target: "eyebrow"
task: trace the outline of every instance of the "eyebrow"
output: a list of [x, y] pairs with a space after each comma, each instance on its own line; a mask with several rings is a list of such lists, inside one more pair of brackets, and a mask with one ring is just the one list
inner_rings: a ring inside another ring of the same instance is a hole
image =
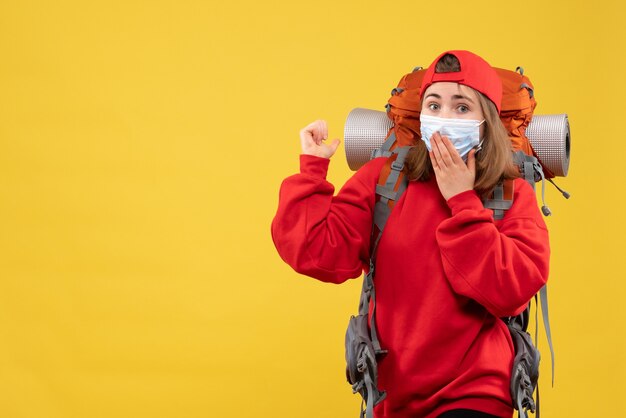
[[454, 95], [453, 94], [452, 99], [458, 100], [461, 99], [465, 99], [472, 103], [474, 103], [472, 99], [470, 97], [462, 95]]
[[[452, 99], [456, 100], [460, 100], [464, 99], [472, 103], [474, 103], [474, 102], [471, 98], [467, 96], [457, 94], [452, 96]], [[427, 98], [432, 96], [438, 99], [441, 99], [441, 95], [435, 93], [431, 93], [426, 96], [426, 98]]]

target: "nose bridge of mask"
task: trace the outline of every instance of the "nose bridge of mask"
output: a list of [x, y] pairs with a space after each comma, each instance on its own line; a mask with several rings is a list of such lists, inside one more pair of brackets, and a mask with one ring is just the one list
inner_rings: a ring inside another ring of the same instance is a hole
[[484, 122], [479, 120], [471, 119], [449, 118], [439, 118], [442, 120], [439, 122], [445, 126], [472, 127], [477, 127], [479, 126]]
[[422, 114], [420, 117], [420, 121], [429, 125], [432, 126], [438, 125], [443, 127], [447, 126], [462, 127], [478, 127], [486, 121], [484, 119], [481, 121], [474, 119], [448, 118], [426, 115]]

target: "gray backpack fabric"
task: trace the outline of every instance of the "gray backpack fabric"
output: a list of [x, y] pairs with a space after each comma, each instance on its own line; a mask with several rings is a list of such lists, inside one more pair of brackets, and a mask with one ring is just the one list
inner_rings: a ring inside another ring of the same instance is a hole
[[537, 385], [539, 374], [539, 369], [540, 353], [533, 344], [529, 334], [526, 331], [528, 315], [528, 309], [522, 315], [505, 319], [512, 338], [515, 351], [514, 365], [511, 378], [510, 387], [510, 391], [515, 408], [519, 411], [525, 411], [529, 410], [534, 413], [536, 409], [536, 405], [533, 399], [533, 394]]
[[[376, 351], [371, 340], [367, 313], [351, 317], [346, 334], [346, 360], [347, 364], [346, 373], [348, 381], [352, 384], [353, 393], [359, 393], [363, 399], [360, 417], [373, 418], [373, 407], [387, 397], [385, 392], [379, 390], [377, 384], [377, 368]], [[367, 405], [363, 409], [363, 403]]]
[[[406, 156], [411, 147], [400, 147], [390, 150], [395, 139], [392, 135], [381, 147], [372, 152], [372, 158], [397, 155], [391, 166], [391, 171], [384, 185], [377, 185], [376, 193], [379, 197], [374, 208], [374, 230], [379, 232], [372, 237], [372, 247], [369, 272], [364, 277], [359, 307], [359, 315], [351, 317], [346, 334], [345, 346], [347, 379], [352, 386], [354, 393], [359, 393], [363, 397], [360, 418], [373, 418], [373, 407], [385, 398], [386, 393], [377, 388], [377, 359], [386, 353], [378, 341], [376, 325], [376, 305], [374, 281], [376, 249], [391, 210], [388, 204], [390, 200], [398, 201], [408, 185], [406, 178], [400, 176], [403, 169]], [[515, 349], [515, 355], [510, 386], [513, 406], [518, 412], [519, 418], [527, 418], [527, 411], [535, 412], [539, 418], [539, 394], [537, 389], [537, 402], [532, 398], [538, 384], [540, 354], [537, 348], [537, 333], [534, 345], [527, 331], [530, 303], [526, 310], [516, 317], [502, 318], [509, 328]], [[523, 178], [532, 185], [534, 191], [536, 181], [542, 180], [542, 213], [546, 216], [550, 215], [550, 211], [544, 202], [545, 179], [541, 165], [535, 157], [519, 152], [514, 154], [514, 160], [519, 167]], [[502, 183], [495, 188], [493, 198], [483, 202], [484, 206], [493, 211], [495, 219], [503, 219], [505, 212], [512, 206], [512, 201], [504, 199], [504, 189]], [[547, 289], [545, 285], [534, 299], [541, 302], [543, 321], [551, 354], [552, 366], [552, 384], [554, 381], [554, 354], [549, 323], [547, 297]], [[371, 299], [372, 303], [372, 317], [368, 327], [368, 311]], [[565, 197], [569, 197], [568, 193], [559, 189]], [[534, 316], [537, 320], [537, 305]]]

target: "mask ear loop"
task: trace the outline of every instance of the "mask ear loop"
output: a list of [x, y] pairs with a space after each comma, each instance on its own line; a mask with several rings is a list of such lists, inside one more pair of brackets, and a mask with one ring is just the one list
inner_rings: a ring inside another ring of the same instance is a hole
[[[484, 141], [484, 137], [483, 139], [482, 137], [479, 143], [475, 148], [475, 151], [476, 153], [482, 150], [482, 146]], [[479, 127], [484, 123], [485, 123], [486, 120], [484, 119], [476, 126]]]

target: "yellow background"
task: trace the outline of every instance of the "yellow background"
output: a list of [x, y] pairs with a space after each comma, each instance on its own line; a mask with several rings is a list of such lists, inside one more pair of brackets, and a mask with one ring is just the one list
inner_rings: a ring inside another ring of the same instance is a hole
[[[558, 183], [573, 195], [567, 202], [550, 186], [546, 197], [555, 215], [547, 219], [553, 247], [550, 308], [557, 358], [555, 387], [550, 389], [548, 351], [543, 338], [542, 416], [547, 417], [626, 417], [625, 307], [624, 174], [626, 147], [623, 122], [625, 89], [624, 6], [618, 1], [377, 1], [256, 2], [251, 0], [219, 1], [4, 1], [0, 7], [0, 418], [115, 417], [356, 417], [359, 401], [344, 381], [343, 340], [348, 317], [356, 311], [360, 280], [336, 287], [297, 275], [277, 256], [269, 232], [281, 179], [297, 171], [298, 130], [317, 117], [329, 120], [331, 137], [341, 136], [346, 115], [355, 106], [382, 109], [399, 78], [417, 65], [427, 66], [444, 49], [470, 49], [500, 68], [523, 66], [536, 87], [538, 114], [569, 113], [573, 139], [570, 176]], [[329, 179], [339, 187], [350, 175], [342, 148], [334, 159]]]

